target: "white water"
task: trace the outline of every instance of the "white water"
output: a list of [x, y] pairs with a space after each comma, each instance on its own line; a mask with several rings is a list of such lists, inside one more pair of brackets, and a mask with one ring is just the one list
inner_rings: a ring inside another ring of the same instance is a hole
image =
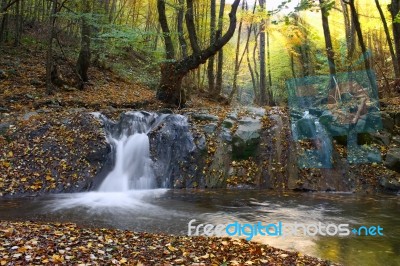
[[128, 191], [132, 189], [149, 189], [154, 188], [155, 183], [154, 180], [154, 176], [152, 168], [152, 162], [149, 151], [150, 147], [148, 136], [144, 133], [137, 133], [128, 137], [124, 136], [120, 139], [113, 139], [116, 151], [116, 164], [114, 169], [105, 179], [99, 188], [99, 192], [121, 192]]
[[107, 138], [115, 154], [115, 165], [113, 170], [109, 173], [101, 184], [97, 191], [83, 193], [63, 194], [56, 195], [57, 199], [49, 206], [54, 210], [75, 208], [79, 206], [88, 207], [96, 212], [107, 211], [114, 211], [124, 209], [157, 208], [145, 202], [146, 199], [158, 197], [165, 193], [167, 189], [154, 189], [156, 186], [155, 178], [152, 167], [153, 162], [150, 157], [150, 145], [149, 138], [147, 134], [162, 121], [165, 116], [158, 117], [151, 115], [145, 115], [139, 112], [134, 113], [129, 113], [132, 117], [127, 126], [126, 124], [119, 134], [113, 134], [113, 132], [107, 132]]

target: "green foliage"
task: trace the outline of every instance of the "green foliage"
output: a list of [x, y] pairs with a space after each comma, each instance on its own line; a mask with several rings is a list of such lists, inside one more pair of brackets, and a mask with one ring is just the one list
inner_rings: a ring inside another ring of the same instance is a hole
[[394, 23], [400, 23], [400, 11], [396, 16], [394, 20]]

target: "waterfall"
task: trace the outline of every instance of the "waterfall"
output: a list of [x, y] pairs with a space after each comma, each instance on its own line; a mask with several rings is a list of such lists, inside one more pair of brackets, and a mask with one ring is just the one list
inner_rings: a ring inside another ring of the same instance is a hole
[[313, 141], [317, 149], [310, 150], [306, 150], [304, 155], [299, 156], [300, 164], [299, 162], [300, 167], [309, 168], [332, 168], [332, 163], [331, 159], [333, 150], [331, 137], [329, 133], [325, 128], [319, 121], [318, 118], [310, 114], [309, 111], [304, 111], [302, 118], [296, 121], [292, 122], [291, 126], [292, 128], [292, 135], [295, 141], [308, 139]]
[[155, 188], [155, 178], [152, 166], [153, 163], [150, 157], [150, 142], [147, 134], [155, 127], [160, 124], [166, 115], [158, 115], [145, 112], [127, 112], [121, 120], [122, 122], [118, 125], [112, 124], [106, 129], [107, 133], [107, 138], [112, 147], [115, 154], [115, 164], [114, 168], [106, 177], [98, 189], [99, 192], [122, 192], [137, 189], [150, 189]]
[[154, 188], [154, 174], [152, 168], [152, 160], [150, 159], [149, 146], [149, 137], [144, 133], [136, 133], [130, 136], [124, 136], [120, 139], [112, 139], [116, 154], [116, 161], [115, 168], [110, 172], [101, 185], [99, 189], [100, 192], [110, 192], [127, 191], [133, 189], [149, 189]]

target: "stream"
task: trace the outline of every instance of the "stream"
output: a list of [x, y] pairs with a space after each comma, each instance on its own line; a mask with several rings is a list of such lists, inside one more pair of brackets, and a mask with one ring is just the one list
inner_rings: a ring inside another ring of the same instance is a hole
[[377, 195], [373, 196], [335, 193], [279, 193], [263, 190], [177, 190], [155, 189], [151, 190], [133, 190], [126, 192], [95, 192], [68, 194], [60, 194], [34, 198], [0, 199], [0, 220], [27, 220], [51, 222], [73, 222], [83, 226], [127, 229], [131, 230], [184, 235], [188, 235], [188, 222], [196, 218], [196, 225], [202, 222], [215, 224], [237, 222], [244, 223], [269, 222], [276, 223], [280, 221], [287, 223], [347, 223], [351, 226], [366, 225], [364, 226], [380, 225], [383, 229], [384, 236], [317, 236], [313, 237], [295, 236], [276, 237], [268, 236], [256, 236], [252, 240], [277, 247], [342, 263], [346, 265], [400, 265], [400, 203], [399, 196]]

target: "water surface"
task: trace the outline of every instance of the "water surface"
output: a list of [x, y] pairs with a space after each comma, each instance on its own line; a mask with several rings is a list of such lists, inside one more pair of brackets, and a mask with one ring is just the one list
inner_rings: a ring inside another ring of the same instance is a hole
[[376, 195], [372, 196], [332, 193], [276, 193], [268, 191], [226, 190], [171, 190], [159, 189], [122, 192], [96, 192], [55, 195], [37, 198], [29, 198], [6, 200], [0, 200], [0, 220], [23, 220], [73, 222], [83, 226], [101, 227], [127, 229], [136, 231], [159, 232], [186, 235], [188, 229], [187, 225], [190, 220], [197, 219], [196, 224], [202, 223], [223, 224], [234, 222], [246, 223], [267, 222], [276, 223], [280, 221], [287, 223], [347, 223], [351, 226], [368, 226], [379, 225], [384, 228], [384, 236], [310, 237], [280, 237], [258, 236], [252, 240], [278, 247], [342, 263], [346, 265], [400, 265], [400, 196]]

